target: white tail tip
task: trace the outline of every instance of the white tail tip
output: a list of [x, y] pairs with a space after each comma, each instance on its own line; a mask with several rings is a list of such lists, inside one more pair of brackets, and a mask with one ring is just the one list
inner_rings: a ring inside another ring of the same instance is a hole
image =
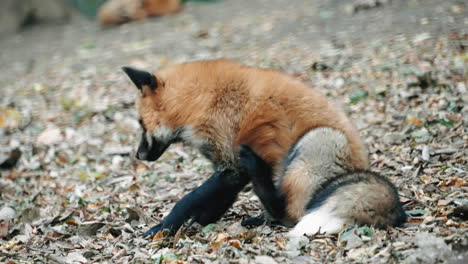
[[345, 219], [343, 219], [333, 215], [329, 209], [325, 205], [310, 212], [304, 216], [288, 234], [289, 237], [308, 235], [313, 235], [319, 232], [323, 234], [337, 234], [342, 230], [346, 223]]

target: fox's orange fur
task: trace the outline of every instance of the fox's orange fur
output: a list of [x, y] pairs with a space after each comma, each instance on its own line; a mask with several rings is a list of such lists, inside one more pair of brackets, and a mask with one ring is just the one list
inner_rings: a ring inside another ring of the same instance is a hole
[[98, 18], [102, 25], [112, 25], [119, 24], [131, 21], [139, 21], [151, 16], [160, 16], [175, 13], [181, 10], [183, 4], [178, 0], [109, 0], [99, 9]]
[[[145, 86], [138, 101], [139, 113], [147, 130], [158, 130], [162, 125], [174, 129], [183, 126], [190, 127], [194, 133], [194, 137], [211, 144], [214, 149], [212, 159], [217, 166], [238, 167], [238, 145], [243, 144], [248, 145], [278, 173], [281, 169], [282, 162], [295, 142], [311, 129], [322, 127], [330, 127], [345, 134], [348, 146], [344, 151], [343, 161], [348, 169], [367, 169], [369, 165], [366, 149], [356, 130], [342, 112], [318, 92], [287, 75], [271, 70], [248, 67], [228, 60], [214, 60], [188, 63], [174, 66], [155, 73], [158, 81], [157, 89], [153, 91]], [[287, 213], [291, 221], [297, 221], [305, 214], [306, 206], [310, 199], [312, 188], [318, 182], [313, 182], [301, 171], [290, 169], [282, 180], [281, 188], [288, 200]]]

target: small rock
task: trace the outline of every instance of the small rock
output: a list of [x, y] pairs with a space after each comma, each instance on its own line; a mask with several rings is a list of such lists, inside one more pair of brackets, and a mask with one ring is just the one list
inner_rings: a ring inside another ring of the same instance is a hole
[[114, 169], [118, 169], [120, 168], [122, 164], [125, 160], [122, 156], [118, 155], [114, 155], [116, 156], [113, 156], [112, 161], [112, 168]]
[[14, 209], [13, 209], [9, 207], [3, 207], [0, 211], [0, 220], [9, 221], [15, 218], [16, 215]]
[[88, 251], [87, 251], [83, 253], [83, 256], [88, 259], [89, 259], [97, 255], [98, 253], [94, 251], [90, 251], [92, 250]]
[[346, 83], [345, 82], [343, 78], [339, 78], [335, 80], [334, 83], [335, 88], [339, 88], [344, 87], [342, 86]]
[[52, 127], [54, 128], [49, 128], [45, 130], [38, 136], [36, 140], [36, 144], [41, 145], [52, 145], [59, 142], [63, 140], [63, 136], [60, 129], [58, 128]]

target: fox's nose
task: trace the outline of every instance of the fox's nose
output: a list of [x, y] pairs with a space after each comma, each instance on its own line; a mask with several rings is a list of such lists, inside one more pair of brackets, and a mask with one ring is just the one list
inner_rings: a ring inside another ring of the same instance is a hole
[[137, 151], [136, 158], [140, 160], [146, 160], [148, 155], [148, 152], [146, 151]]

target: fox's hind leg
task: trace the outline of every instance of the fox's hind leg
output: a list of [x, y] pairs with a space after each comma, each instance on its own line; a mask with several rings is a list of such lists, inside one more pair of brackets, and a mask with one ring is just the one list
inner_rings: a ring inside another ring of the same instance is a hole
[[152, 235], [163, 229], [167, 229], [171, 232], [177, 231], [181, 225], [190, 219], [202, 225], [206, 225], [216, 221], [226, 212], [236, 199], [237, 195], [249, 181], [249, 178], [239, 173], [232, 170], [225, 170], [223, 171], [216, 171], [208, 180], [181, 199], [159, 225], [153, 227], [145, 233], [145, 236]]
[[[273, 181], [273, 172], [272, 168], [246, 145], [242, 145], [240, 148], [240, 157], [242, 172], [247, 174], [252, 182], [255, 194], [258, 196], [268, 214], [275, 220], [281, 220], [284, 218], [286, 206], [286, 201], [284, 195], [276, 187]], [[248, 218], [241, 223], [244, 225], [256, 225], [263, 224], [266, 220], [256, 217], [254, 218]]]

